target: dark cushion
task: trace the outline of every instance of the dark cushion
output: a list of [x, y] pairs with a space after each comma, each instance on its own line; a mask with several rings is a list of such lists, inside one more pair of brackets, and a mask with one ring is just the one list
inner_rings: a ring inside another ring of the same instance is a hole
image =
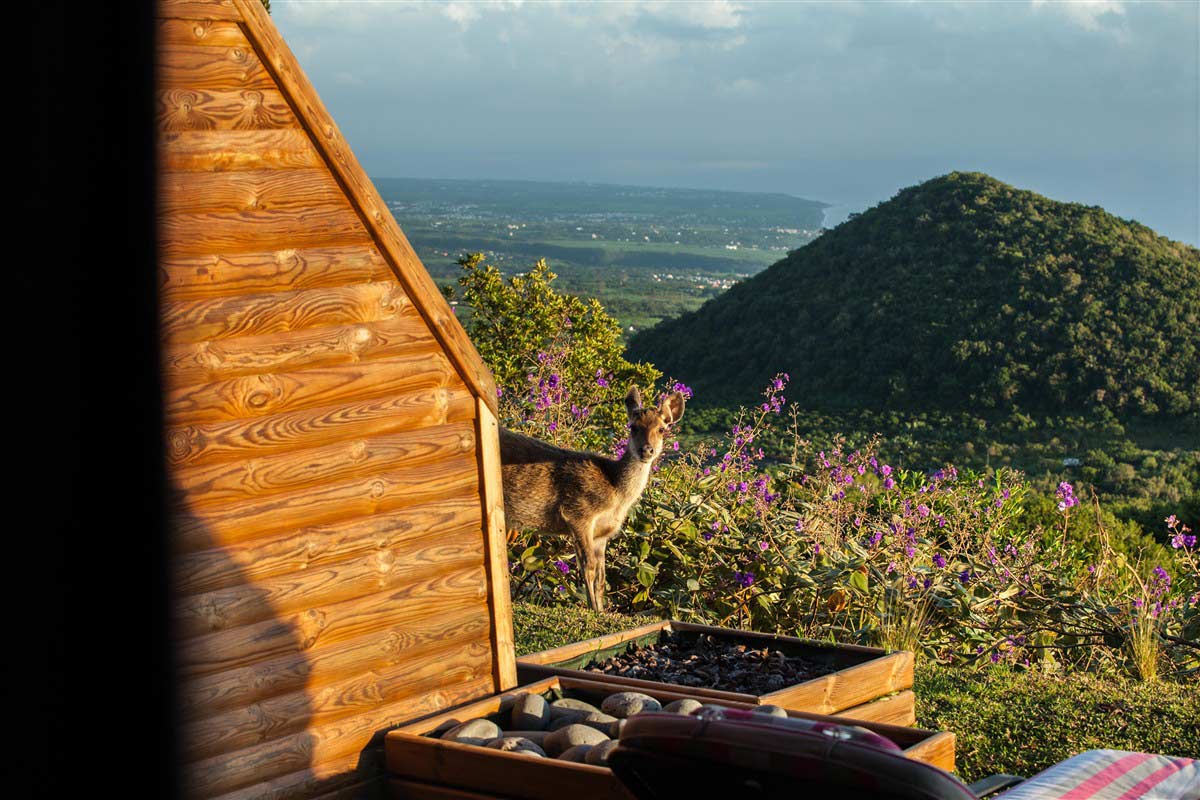
[[902, 800], [974, 800], [974, 795], [952, 775], [929, 765], [908, 759], [896, 744], [863, 728], [797, 719], [784, 719], [727, 710], [722, 720], [667, 714], [641, 714], [629, 719], [622, 730], [619, 747], [611, 753], [609, 763], [617, 777], [641, 800], [660, 800], [677, 797], [699, 798], [727, 794], [739, 798], [829, 798], [833, 800], [854, 800], [872, 798]]

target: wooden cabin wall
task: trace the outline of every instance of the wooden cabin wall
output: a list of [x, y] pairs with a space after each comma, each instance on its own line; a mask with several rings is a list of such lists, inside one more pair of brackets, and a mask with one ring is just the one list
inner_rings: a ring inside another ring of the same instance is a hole
[[167, 2], [158, 4], [158, 64], [160, 312], [175, 595], [174, 615], [185, 782], [193, 796], [234, 798], [352, 794], [380, 773], [371, 737], [391, 726], [511, 685], [515, 678], [509, 641], [504, 555], [493, 543], [503, 541], [491, 378], [457, 353], [461, 328], [427, 297], [433, 286], [395, 224], [363, 201], [381, 204], [265, 15], [243, 2]]

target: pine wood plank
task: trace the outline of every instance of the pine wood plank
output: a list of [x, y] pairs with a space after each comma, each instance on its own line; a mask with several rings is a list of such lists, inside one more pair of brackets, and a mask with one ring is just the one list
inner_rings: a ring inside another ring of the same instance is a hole
[[330, 366], [292, 372], [262, 373], [183, 388], [165, 393], [165, 412], [170, 425], [206, 423], [261, 416], [347, 402], [367, 396], [445, 386], [452, 376], [443, 356], [437, 351], [413, 351], [406, 355], [374, 360], [368, 363]]
[[471, 497], [453, 497], [388, 513], [353, 519], [327, 525], [311, 526], [240, 544], [205, 550], [180, 556], [173, 563], [175, 596], [194, 595], [262, 581], [291, 573], [315, 569], [397, 546], [411, 538], [447, 535], [463, 528], [480, 525], [480, 509]]
[[[160, 328], [164, 342], [171, 349], [183, 344], [239, 337], [261, 336], [323, 326], [348, 325], [378, 321], [404, 314], [411, 309], [411, 303], [400, 287], [390, 280], [373, 283], [323, 289], [310, 289], [216, 298], [162, 304], [160, 315]], [[428, 350], [437, 344], [431, 337]]]
[[176, 470], [172, 476], [173, 488], [188, 493], [190, 509], [195, 509], [256, 498], [345, 479], [365, 476], [393, 469], [410, 468], [474, 452], [475, 431], [469, 422], [366, 438], [355, 438], [304, 450], [294, 450], [244, 462], [224, 463]]
[[247, 31], [259, 54], [274, 76], [279, 87], [292, 103], [303, 125], [340, 183], [345, 186], [356, 208], [372, 226], [379, 245], [406, 291], [414, 300], [465, 381], [495, 414], [498, 408], [494, 379], [435, 283], [423, 266], [391, 213], [357, 160], [291, 52], [257, 0], [236, 0], [238, 8], [243, 14]]
[[297, 798], [308, 800], [385, 800], [370, 793], [363, 795], [355, 792], [358, 786], [373, 786], [384, 775], [382, 747], [365, 747], [361, 752], [325, 762], [316, 768], [300, 770], [221, 795], [214, 800], [290, 800]]
[[312, 407], [258, 418], [237, 419], [209, 424], [184, 425], [167, 431], [168, 462], [173, 467], [263, 456], [278, 452], [356, 437], [369, 436], [446, 424], [474, 418], [475, 400], [465, 386], [448, 388], [435, 385], [437, 380], [449, 378], [449, 366], [441, 373], [406, 372], [376, 387], [378, 391], [359, 391], [356, 401]]
[[437, 708], [451, 705], [486, 690], [490, 677], [480, 681], [444, 686], [436, 692], [416, 699], [379, 707], [373, 714], [351, 717], [321, 726], [314, 726], [302, 732], [187, 765], [184, 769], [184, 781], [194, 793], [202, 796], [226, 793], [301, 771], [311, 770], [318, 775], [331, 775], [343, 768], [344, 758], [361, 752], [374, 737], [404, 721]]
[[378, 615], [375, 624], [359, 619], [354, 635], [330, 644], [319, 644], [311, 649], [288, 652], [263, 660], [210, 673], [192, 676], [180, 687], [182, 720], [199, 719], [260, 703], [282, 694], [306, 689], [314, 691], [342, 678], [359, 673], [365, 664], [387, 666], [403, 663], [408, 657], [441, 647], [445, 642], [457, 642], [465, 658], [491, 657], [487, 640], [488, 622], [485, 604], [469, 602], [461, 605], [446, 604], [435, 618], [396, 621], [391, 614]]
[[517, 685], [506, 537], [507, 531], [504, 518], [503, 497], [498, 422], [488, 406], [477, 398], [477, 436], [481, 491], [483, 502], [483, 518], [486, 558], [491, 604], [493, 650], [496, 656], [495, 671], [497, 690], [506, 690]]
[[263, 65], [252, 47], [242, 45], [224, 47], [166, 44], [158, 48], [156, 83], [159, 89], [177, 89], [194, 90], [213, 89], [227, 91], [237, 89], [271, 90], [275, 88], [275, 81]]
[[432, 537], [415, 538], [391, 549], [381, 549], [378, 553], [321, 567], [201, 594], [179, 598], [175, 605], [175, 635], [181, 637], [199, 636], [274, 619], [279, 616], [302, 612], [309, 608], [349, 601], [376, 593], [401, 588], [420, 578], [424, 573], [438, 571], [446, 564], [463, 562], [477, 542], [478, 525]]
[[941, 731], [905, 749], [906, 755], [910, 758], [930, 764], [949, 772], [955, 772], [955, 750], [956, 738], [953, 732]]
[[833, 713], [862, 704], [894, 691], [910, 688], [913, 684], [913, 653], [903, 650], [790, 687], [761, 696], [763, 703], [824, 713]]
[[843, 718], [905, 726], [912, 726], [916, 723], [914, 691], [906, 690], [856, 706], [837, 711], [836, 715]]
[[[296, 211], [314, 207], [349, 207], [340, 188], [326, 169], [295, 169], [291, 170], [262, 170], [231, 173], [168, 173], [160, 177], [157, 211], [160, 215], [212, 211], [227, 212], [285, 210]], [[380, 273], [393, 280], [382, 259], [376, 254], [375, 259], [382, 268]]]
[[299, 124], [286, 101], [278, 91], [273, 89], [241, 89], [229, 91], [210, 89], [170, 89], [157, 92], [156, 123], [162, 131], [234, 130], [257, 130], [293, 128]]
[[456, 560], [442, 563], [425, 578], [382, 592], [320, 607], [313, 607], [298, 613], [183, 640], [176, 644], [180, 672], [189, 678], [247, 666], [263, 661], [344, 641], [385, 624], [416, 623], [425, 615], [436, 615], [444, 609], [459, 609], [480, 604], [486, 597], [485, 578], [481, 564], [468, 555]]
[[443, 686], [487, 683], [492, 665], [490, 653], [462, 649], [465, 643], [451, 641], [438, 648], [411, 654], [400, 664], [375, 666], [317, 689], [309, 687], [183, 724], [181, 738], [186, 760], [201, 760], [300, 732], [311, 726], [326, 725], [356, 714], [371, 715], [378, 707], [406, 702], [420, 708], [429, 707], [417, 698], [427, 694], [435, 694]]
[[162, 253], [169, 256], [220, 253], [254, 252], [277, 247], [307, 247], [324, 245], [332, 242], [345, 243], [366, 242], [370, 239], [355, 213], [339, 205], [333, 206], [311, 206], [300, 209], [278, 209], [226, 212], [172, 213], [160, 216], [158, 222]]
[[593, 653], [673, 626], [674, 622], [667, 620], [658, 620], [636, 628], [601, 636], [522, 656], [518, 660], [521, 665], [551, 665], [570, 660], [589, 653]]
[[388, 796], [394, 800], [506, 800], [503, 796], [491, 793], [480, 793], [416, 781], [393, 778], [387, 781]]
[[324, 524], [396, 510], [453, 496], [461, 492], [478, 493], [478, 476], [473, 456], [447, 458], [438, 463], [405, 467], [298, 491], [279, 494], [197, 511], [184, 508], [175, 510], [174, 524], [176, 552], [185, 553], [231, 543], [236, 543], [309, 525]]
[[[293, 248], [237, 254], [161, 257], [159, 263], [161, 301], [168, 303], [287, 290], [304, 290], [392, 280], [390, 268], [371, 244], [345, 245], [311, 248]], [[223, 174], [226, 179], [235, 174]], [[296, 173], [284, 172], [285, 177]], [[168, 183], [173, 176], [166, 176]]]
[[304, 130], [290, 128], [269, 130], [175, 131], [162, 131], [159, 137], [159, 166], [162, 171], [211, 172], [228, 172], [246, 170], [314, 168], [323, 165]]
[[235, 21], [212, 19], [185, 19], [169, 18], [158, 20], [156, 24], [156, 41], [159, 46], [184, 45], [195, 45], [221, 47], [251, 47], [241, 28]]
[[156, 15], [161, 18], [183, 18], [191, 20], [223, 20], [238, 21], [242, 19], [242, 15], [231, 0], [156, 0]]
[[168, 348], [163, 355], [163, 382], [167, 391], [253, 374], [306, 369], [356, 363], [402, 355], [415, 349], [427, 349], [423, 346], [430, 338], [424, 322], [416, 312], [406, 309], [405, 313], [376, 322], [305, 329], [293, 332], [182, 344]]

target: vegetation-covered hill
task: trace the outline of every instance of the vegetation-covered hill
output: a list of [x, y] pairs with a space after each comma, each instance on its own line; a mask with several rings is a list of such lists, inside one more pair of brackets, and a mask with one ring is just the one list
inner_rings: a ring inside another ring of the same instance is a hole
[[791, 373], [790, 397], [808, 407], [996, 409], [1062, 413], [1107, 408], [1119, 414], [1170, 415], [1200, 411], [1200, 250], [1165, 238], [1145, 226], [1112, 216], [1099, 208], [1053, 201], [978, 173], [952, 173], [900, 191], [895, 197], [848, 221], [696, 310], [633, 337], [629, 353], [694, 386], [699, 401], [717, 404], [748, 401], [778, 370]]

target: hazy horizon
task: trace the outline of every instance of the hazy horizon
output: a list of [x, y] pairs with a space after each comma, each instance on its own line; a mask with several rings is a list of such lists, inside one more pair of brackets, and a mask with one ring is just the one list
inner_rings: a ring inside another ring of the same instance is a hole
[[525, 180], [777, 192], [831, 204], [831, 222], [887, 199], [903, 188], [952, 171], [978, 171], [1052, 199], [1098, 206], [1192, 245], [1200, 245], [1200, 4], [1115, 2], [766, 4], [726, 2], [577, 4], [504, 2], [450, 3], [276, 2], [272, 16], [371, 176], [480, 180]]

